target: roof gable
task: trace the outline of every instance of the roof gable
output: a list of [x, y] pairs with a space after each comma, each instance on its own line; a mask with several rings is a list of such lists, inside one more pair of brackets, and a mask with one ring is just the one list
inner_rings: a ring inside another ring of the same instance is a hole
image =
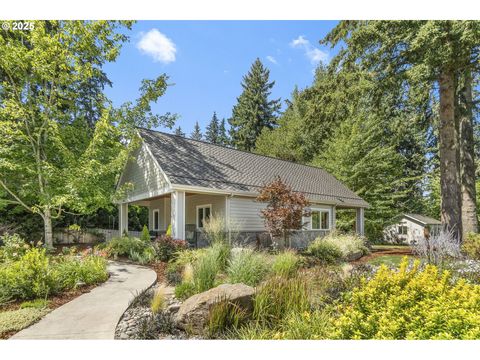
[[278, 175], [296, 191], [304, 192], [311, 201], [322, 201], [336, 203], [340, 205], [364, 207], [368, 205], [365, 201], [323, 169], [291, 162], [199, 141], [165, 133], [143, 129], [139, 129], [139, 134], [172, 184], [204, 187], [222, 190], [245, 192], [257, 192], [262, 186], [271, 181]]

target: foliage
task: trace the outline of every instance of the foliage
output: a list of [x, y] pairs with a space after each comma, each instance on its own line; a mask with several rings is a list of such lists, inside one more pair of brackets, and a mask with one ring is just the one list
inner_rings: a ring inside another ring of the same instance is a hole
[[212, 288], [215, 287], [215, 280], [217, 275], [222, 268], [224, 261], [224, 249], [226, 248], [223, 244], [217, 243], [208, 249], [193, 265], [193, 281], [196, 292], [203, 292]]
[[34, 299], [36, 300], [25, 301], [20, 304], [20, 309], [29, 308], [42, 309], [47, 308], [50, 302], [48, 300], [42, 299]]
[[467, 284], [463, 279], [452, 285], [449, 272], [440, 273], [434, 265], [428, 265], [421, 271], [418, 260], [410, 269], [407, 260], [404, 260], [398, 271], [389, 270], [386, 266], [382, 266], [371, 281], [363, 281], [362, 286], [354, 290], [344, 303], [338, 306], [339, 318], [334, 320], [335, 332], [331, 335], [335, 338], [348, 339], [475, 339], [480, 337], [480, 319], [478, 315], [478, 311], [480, 304], [480, 286]]
[[202, 140], [203, 136], [203, 135], [200, 128], [198, 121], [196, 121], [194, 127], [194, 129], [190, 136], [191, 139], [198, 140]]
[[207, 126], [205, 136], [205, 140], [210, 143], [215, 144], [219, 144], [219, 120], [215, 111], [210, 122]]
[[258, 285], [265, 277], [269, 273], [268, 259], [265, 255], [256, 252], [250, 249], [240, 249], [234, 253], [231, 260], [228, 265], [227, 272], [229, 282], [234, 284], [237, 283], [243, 283], [252, 286]]
[[470, 259], [479, 260], [480, 260], [480, 234], [470, 233], [464, 238], [462, 245], [462, 249], [465, 253]]
[[181, 126], [177, 126], [179, 127], [175, 128], [174, 134], [177, 136], [184, 137], [186, 136], [185, 132], [181, 129]]
[[280, 276], [289, 277], [293, 277], [297, 272], [299, 268], [301, 263], [301, 259], [295, 252], [291, 250], [287, 250], [280, 253], [274, 256], [273, 262], [271, 268], [273, 274]]
[[21, 258], [26, 252], [30, 247], [23, 238], [22, 238], [17, 234], [10, 234], [6, 233], [0, 237], [0, 241], [4, 244], [0, 249], [0, 262], [3, 261], [17, 260]]
[[461, 246], [456, 237], [456, 231], [452, 230], [446, 231], [443, 230], [429, 237], [428, 236], [420, 237], [412, 246], [414, 253], [429, 263], [439, 266], [444, 266], [446, 261], [461, 257]]
[[237, 102], [232, 111], [232, 116], [229, 120], [231, 127], [230, 133], [233, 146], [239, 149], [250, 151], [254, 149], [256, 139], [264, 128], [272, 128], [276, 123], [277, 114], [280, 109], [280, 99], [272, 100], [268, 100], [275, 81], [269, 82], [269, 70], [265, 68], [261, 61], [257, 58], [251, 67], [247, 75], [243, 76], [242, 87], [242, 94], [237, 98]]
[[106, 250], [110, 256], [115, 258], [119, 256], [123, 256], [127, 257], [132, 253], [130, 252], [142, 253], [145, 249], [147, 247], [145, 243], [139, 239], [134, 237], [123, 236], [119, 237], [113, 238], [107, 243]]
[[44, 298], [62, 291], [74, 288], [80, 284], [94, 284], [104, 281], [108, 278], [108, 274], [106, 270], [106, 261], [101, 257], [93, 255], [89, 255], [81, 258], [70, 256], [60, 256], [53, 258], [46, 255], [45, 249], [31, 248], [18, 260], [10, 262], [7, 264], [0, 266], [0, 303], [10, 300], [25, 299]]
[[266, 202], [267, 206], [261, 210], [262, 217], [264, 218], [266, 227], [273, 237], [283, 236], [284, 245], [288, 246], [289, 233], [293, 230], [297, 230], [303, 227], [302, 217], [310, 215], [309, 211], [305, 209], [309, 203], [304, 193], [294, 192], [290, 186], [284, 182], [278, 175], [271, 183], [267, 184], [261, 188], [255, 201]]
[[153, 314], [157, 314], [161, 311], [166, 307], [165, 291], [165, 287], [160, 287], [155, 290], [151, 303], [151, 307], [150, 305]]
[[135, 250], [131, 250], [128, 255], [129, 259], [135, 262], [143, 265], [146, 264], [152, 263], [155, 259], [156, 255], [156, 251], [155, 250], [152, 246], [148, 246], [141, 252], [136, 252]]
[[0, 334], [15, 331], [19, 331], [29, 326], [37, 321], [49, 312], [50, 310], [45, 308], [41, 309], [32, 307], [16, 310], [10, 311], [0, 312]]
[[182, 282], [175, 287], [175, 297], [180, 300], [184, 300], [196, 294], [196, 290], [195, 285], [191, 282]]
[[325, 241], [321, 238], [318, 238], [310, 244], [307, 249], [307, 254], [314, 256], [322, 262], [326, 264], [332, 264], [337, 262], [341, 260], [343, 256], [342, 252], [338, 245], [334, 243]]
[[210, 338], [219, 336], [229, 329], [240, 327], [246, 319], [247, 315], [246, 310], [242, 308], [233, 302], [232, 302], [227, 299], [222, 299], [212, 306], [209, 313], [207, 328], [207, 333]]
[[140, 240], [146, 244], [151, 244], [150, 233], [147, 226], [145, 225], [144, 225], [141, 233]]
[[341, 234], [334, 232], [330, 233], [321, 240], [336, 245], [340, 250], [344, 259], [349, 256], [358, 252], [360, 252], [365, 255], [368, 254], [369, 250], [366, 246], [366, 242], [365, 238], [360, 236], [356, 234]]
[[93, 255], [89, 255], [81, 258], [70, 256], [66, 256], [62, 257], [53, 264], [54, 271], [56, 272], [55, 276], [55, 280], [60, 289], [73, 289], [80, 285], [87, 284], [96, 284], [106, 281], [108, 277], [107, 266], [107, 261], [102, 257]]
[[191, 267], [197, 260], [207, 249], [187, 249], [177, 253], [169, 262], [167, 266], [166, 273], [167, 279], [170, 283], [175, 284], [179, 283], [182, 279], [182, 273], [184, 272], [184, 268], [187, 266]]
[[302, 279], [297, 277], [288, 279], [281, 277], [272, 277], [263, 283], [256, 293], [254, 300], [254, 310], [253, 317], [259, 323], [265, 326], [272, 326], [285, 318], [285, 316], [291, 312], [299, 312], [301, 313], [310, 309], [309, 297], [306, 282]]

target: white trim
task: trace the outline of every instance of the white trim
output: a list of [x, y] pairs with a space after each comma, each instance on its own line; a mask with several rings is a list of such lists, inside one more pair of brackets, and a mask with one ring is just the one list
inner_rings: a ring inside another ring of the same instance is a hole
[[[152, 230], [155, 231], [159, 231], [160, 229], [160, 211], [157, 207], [157, 209], [153, 209], [152, 214]], [[159, 214], [158, 215], [157, 220], [157, 227], [155, 227], [155, 213]]]
[[196, 221], [196, 228], [198, 229], [202, 229], [199, 227], [198, 216], [198, 210], [201, 208], [206, 209], [204, 208], [209, 208], [210, 210], [210, 216], [212, 216], [212, 204], [204, 204], [202, 205], [197, 205], [196, 208], [195, 217], [196, 215], [195, 223]]
[[312, 228], [313, 223], [312, 216], [310, 216], [310, 225], [308, 230], [315, 230], [316, 231], [321, 230], [328, 231], [332, 229], [332, 208], [319, 207], [315, 206], [311, 206], [310, 209], [311, 212], [319, 212], [320, 214], [320, 227], [321, 225], [321, 213], [324, 212], [328, 213], [328, 228], [324, 228], [314, 229]]
[[136, 201], [143, 200], [147, 200], [151, 198], [167, 194], [172, 193], [172, 189], [168, 187], [169, 188], [166, 188], [150, 192], [147, 192], [136, 195], [132, 197], [128, 197], [119, 201], [115, 202], [118, 204], [125, 203], [130, 203]]

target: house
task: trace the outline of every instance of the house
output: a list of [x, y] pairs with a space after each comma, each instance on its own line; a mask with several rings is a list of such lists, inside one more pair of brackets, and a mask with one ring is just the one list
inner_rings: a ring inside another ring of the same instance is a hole
[[142, 143], [132, 155], [132, 160], [127, 163], [119, 180], [117, 190], [130, 184], [130, 190], [118, 201], [120, 217], [119, 228], [121, 232], [128, 231], [127, 214], [129, 204], [145, 206], [149, 208], [149, 229], [157, 234], [165, 233], [170, 224], [173, 238], [186, 239], [191, 242], [194, 237], [201, 246], [201, 232], [204, 220], [214, 213], [224, 218], [227, 224], [235, 223], [242, 242], [258, 241], [266, 232], [260, 210], [266, 205], [255, 201], [260, 188], [271, 181], [278, 175], [296, 191], [305, 193], [311, 204], [312, 216], [305, 220], [306, 228], [298, 234], [298, 238], [305, 241], [327, 233], [335, 228], [336, 209], [347, 208], [356, 209], [357, 233], [364, 234], [364, 210], [368, 205], [365, 201], [323, 169], [299, 164], [165, 133], [143, 129], [137, 129]]
[[412, 244], [425, 237], [426, 236], [434, 236], [441, 231], [441, 222], [435, 219], [419, 214], [404, 214], [399, 217], [397, 222], [386, 229], [384, 233], [384, 239], [388, 242]]

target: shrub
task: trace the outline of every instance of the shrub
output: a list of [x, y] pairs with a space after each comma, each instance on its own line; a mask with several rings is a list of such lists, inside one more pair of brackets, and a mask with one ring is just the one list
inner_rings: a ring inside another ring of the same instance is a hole
[[200, 256], [205, 253], [206, 249], [194, 249], [196, 250], [189, 249], [185, 249], [187, 250], [179, 251], [174, 257], [174, 259], [169, 262], [166, 271], [166, 276], [169, 283], [173, 284], [177, 284], [181, 282], [182, 278], [182, 274], [184, 270], [185, 266], [194, 264]]
[[312, 340], [327, 339], [331, 331], [331, 327], [330, 323], [331, 315], [328, 310], [321, 311], [317, 310], [312, 312], [305, 311], [303, 312], [291, 312], [283, 319], [275, 330], [272, 337], [273, 339], [292, 340]]
[[184, 300], [190, 297], [196, 293], [195, 285], [193, 283], [189, 282], [183, 282], [181, 283], [175, 287], [175, 297], [180, 300]]
[[462, 248], [462, 249], [467, 256], [471, 259], [478, 260], [480, 260], [480, 234], [470, 233], [469, 232], [463, 241]]
[[227, 330], [233, 328], [237, 328], [246, 320], [247, 316], [246, 311], [236, 304], [232, 302], [227, 299], [223, 299], [217, 303], [210, 309], [207, 327], [207, 335], [210, 337], [218, 337]]
[[218, 261], [218, 254], [210, 248], [208, 252], [203, 256], [198, 259], [195, 263], [193, 267], [193, 281], [195, 288], [196, 292], [203, 292], [211, 288], [215, 287], [215, 280], [220, 268]]
[[449, 260], [461, 257], [461, 251], [460, 244], [456, 238], [454, 229], [449, 231], [443, 231], [429, 238], [424, 237], [420, 237], [417, 242], [413, 246], [413, 251], [427, 262], [441, 267], [445, 265]]
[[241, 251], [236, 252], [229, 263], [227, 270], [228, 279], [230, 283], [243, 283], [254, 287], [264, 279], [268, 272], [268, 260], [266, 256], [249, 249], [241, 249]]
[[308, 246], [307, 253], [315, 257], [322, 262], [328, 264], [332, 264], [338, 262], [342, 259], [343, 255], [341, 250], [336, 244], [329, 242], [325, 241], [321, 238], [318, 238]]
[[9, 263], [0, 267], [0, 303], [12, 299], [22, 299], [43, 298], [57, 291], [58, 287], [54, 273], [49, 263], [49, 259], [45, 253], [45, 249], [31, 248], [18, 260]]
[[145, 244], [150, 245], [151, 243], [150, 233], [147, 226], [145, 225], [144, 225], [141, 233], [140, 240], [145, 243]]
[[13, 234], [11, 235], [7, 233], [0, 237], [1, 242], [3, 242], [3, 246], [0, 249], [0, 261], [11, 261], [20, 259], [26, 252], [30, 247], [23, 238], [22, 238], [17, 234]]
[[276, 324], [291, 312], [302, 312], [310, 310], [310, 306], [306, 283], [303, 279], [297, 278], [286, 279], [281, 277], [272, 277], [265, 282], [256, 293], [254, 300], [254, 311], [253, 315], [257, 322], [264, 326], [272, 326]]
[[11, 311], [0, 312], [0, 334], [9, 332], [14, 331], [18, 331], [29, 326], [37, 321], [49, 312], [50, 310], [45, 308], [41, 309], [35, 308], [26, 308], [22, 309]]
[[93, 255], [87, 255], [86, 257], [80, 258], [69, 256], [63, 257], [58, 261], [54, 265], [55, 274], [58, 290], [66, 290], [73, 289], [80, 285], [88, 285], [100, 283], [107, 280], [108, 276], [106, 260], [102, 257]]
[[174, 239], [170, 236], [162, 235], [155, 240], [153, 244], [154, 248], [156, 252], [156, 257], [161, 261], [169, 261], [173, 259], [178, 253], [178, 252], [187, 248], [187, 242], [183, 240], [178, 240]]
[[151, 307], [152, 313], [157, 314], [162, 310], [164, 309], [166, 305], [165, 292], [165, 288], [163, 287], [158, 287], [154, 293], [151, 303]]
[[110, 256], [115, 258], [119, 256], [123, 256], [128, 257], [131, 252], [141, 253], [146, 248], [146, 244], [138, 238], [125, 236], [114, 238], [109, 241], [107, 245], [106, 250], [109, 255]]
[[339, 317], [334, 322], [336, 330], [332, 334], [334, 338], [349, 339], [480, 339], [480, 318], [477, 313], [480, 306], [480, 286], [469, 284], [462, 280], [452, 284], [449, 272], [440, 272], [435, 265], [427, 265], [422, 271], [417, 260], [412, 267], [408, 268], [408, 259], [404, 259], [398, 271], [391, 270], [382, 265], [371, 281], [362, 281], [362, 286], [356, 289], [346, 298], [345, 303], [338, 306]]
[[272, 272], [276, 275], [280, 276], [291, 277], [295, 275], [300, 265], [300, 259], [293, 250], [289, 250], [281, 253], [275, 256], [273, 261], [272, 268]]
[[326, 242], [333, 244], [337, 246], [340, 250], [344, 259], [348, 258], [351, 255], [360, 252], [363, 254], [367, 254], [369, 252], [366, 246], [366, 242], [365, 238], [360, 236], [356, 234], [341, 234], [334, 232], [332, 232], [322, 239]]
[[129, 258], [133, 261], [143, 265], [146, 264], [153, 262], [155, 259], [156, 253], [155, 249], [151, 246], [147, 246], [142, 252], [138, 252], [131, 250], [129, 254]]

